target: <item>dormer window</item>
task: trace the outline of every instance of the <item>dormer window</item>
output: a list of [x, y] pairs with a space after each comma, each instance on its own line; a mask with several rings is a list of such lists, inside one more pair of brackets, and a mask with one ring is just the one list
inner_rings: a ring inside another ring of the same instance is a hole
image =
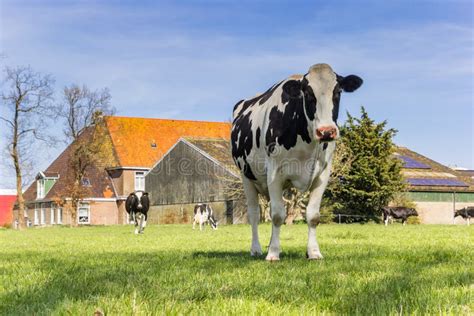
[[37, 182], [37, 199], [41, 199], [45, 197], [45, 180], [43, 179], [38, 179]]
[[91, 186], [91, 184], [89, 178], [82, 178], [82, 186]]

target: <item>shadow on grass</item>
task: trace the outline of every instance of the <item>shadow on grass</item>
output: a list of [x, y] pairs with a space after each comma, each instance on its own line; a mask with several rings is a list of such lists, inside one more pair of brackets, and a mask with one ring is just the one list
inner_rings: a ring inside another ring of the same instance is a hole
[[[443, 287], [469, 287], [473, 280], [473, 274], [441, 270], [434, 278], [420, 278], [423, 272], [441, 265], [447, 265], [451, 260], [458, 261], [459, 256], [448, 251], [436, 250], [427, 253], [402, 251], [390, 253], [386, 248], [378, 248], [369, 255], [348, 250], [344, 253], [340, 251], [319, 265], [309, 264], [302, 253], [295, 251], [284, 252], [284, 257], [297, 260], [288, 260], [282, 264], [269, 266], [254, 261], [263, 261], [263, 256], [257, 259], [253, 258], [245, 251], [232, 251], [141, 253], [131, 253], [115, 252], [93, 257], [86, 256], [62, 257], [58, 255], [48, 258], [41, 252], [34, 252], [14, 258], [0, 258], [0, 264], [4, 267], [8, 260], [36, 260], [34, 274], [41, 276], [37, 283], [21, 284], [17, 287], [8, 289], [0, 296], [0, 314], [46, 314], [63, 309], [66, 301], [87, 304], [82, 312], [87, 313], [99, 305], [99, 299], [104, 297], [121, 301], [126, 306], [131, 306], [131, 293], [138, 291], [139, 295], [158, 304], [172, 299], [182, 304], [208, 300], [218, 297], [268, 301], [296, 305], [316, 306], [320, 304], [330, 312], [371, 314], [400, 312], [401, 305], [405, 312], [440, 312], [439, 307], [451, 304], [455, 307], [468, 304], [468, 299], [433, 297], [433, 290]], [[383, 276], [364, 282], [364, 275], [377, 271]], [[386, 258], [391, 261], [387, 267], [380, 266], [380, 258]], [[270, 278], [265, 274], [267, 270], [281, 273]], [[255, 270], [264, 275], [255, 280]], [[340, 274], [347, 274], [349, 278], [339, 279]], [[249, 282], [253, 282], [253, 287], [249, 293]], [[295, 281], [293, 286], [288, 285], [291, 280]], [[247, 278], [234, 276], [245, 274]], [[295, 304], [295, 295], [299, 298]], [[229, 292], [222, 291], [223, 287]]]

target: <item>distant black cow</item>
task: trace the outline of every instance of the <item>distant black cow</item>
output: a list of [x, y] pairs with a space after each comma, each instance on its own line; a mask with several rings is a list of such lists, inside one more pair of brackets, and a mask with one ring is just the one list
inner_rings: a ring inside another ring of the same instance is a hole
[[197, 204], [194, 209], [193, 229], [195, 229], [196, 222], [197, 224], [198, 222], [200, 226], [200, 230], [204, 229], [203, 228], [203, 225], [208, 222], [213, 229], [216, 230], [217, 228], [217, 222], [213, 214], [213, 210], [210, 205], [206, 204]]
[[386, 227], [388, 224], [389, 219], [393, 222], [393, 218], [398, 219], [402, 219], [403, 226], [404, 224], [405, 226], [408, 217], [413, 216], [418, 216], [418, 215], [417, 211], [413, 208], [401, 207], [388, 207], [388, 206], [382, 208], [383, 212], [383, 217], [385, 224]]
[[455, 211], [455, 213], [454, 217], [461, 216], [463, 217], [463, 219], [467, 220], [467, 224], [469, 227], [470, 223], [470, 218], [473, 217], [474, 217], [474, 206], [469, 206]]
[[149, 208], [149, 202], [148, 193], [143, 191], [137, 191], [131, 193], [127, 198], [125, 206], [126, 206], [126, 210], [129, 215], [129, 221], [135, 223], [135, 234], [143, 234], [144, 228], [146, 227], [147, 215]]

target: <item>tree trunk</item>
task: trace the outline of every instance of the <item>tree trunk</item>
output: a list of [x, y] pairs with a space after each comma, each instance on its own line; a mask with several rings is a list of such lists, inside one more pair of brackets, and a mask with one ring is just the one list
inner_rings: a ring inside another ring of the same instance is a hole
[[78, 203], [78, 199], [76, 198], [72, 198], [71, 201], [70, 206], [69, 210], [70, 208], [70, 227], [77, 227], [78, 225], [77, 211]]
[[[18, 229], [21, 230], [26, 227], [25, 222], [25, 202], [23, 197], [22, 176], [21, 168], [20, 164], [18, 151], [17, 147], [18, 141], [18, 125], [16, 124], [14, 127], [14, 133], [11, 152], [10, 154], [13, 159], [16, 175], [17, 202], [18, 204]], [[15, 123], [17, 123], [17, 116], [15, 118]]]

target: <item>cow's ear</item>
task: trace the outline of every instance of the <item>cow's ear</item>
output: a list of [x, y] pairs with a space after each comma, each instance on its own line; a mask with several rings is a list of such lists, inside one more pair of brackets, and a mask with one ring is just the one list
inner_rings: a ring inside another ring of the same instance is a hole
[[284, 93], [291, 98], [297, 98], [301, 97], [302, 93], [301, 94], [302, 90], [301, 81], [295, 80], [289, 80], [284, 84], [282, 88]]
[[346, 92], [352, 92], [356, 90], [362, 85], [363, 81], [361, 78], [355, 75], [349, 75], [345, 77], [344, 77], [337, 75], [337, 80], [342, 89]]

